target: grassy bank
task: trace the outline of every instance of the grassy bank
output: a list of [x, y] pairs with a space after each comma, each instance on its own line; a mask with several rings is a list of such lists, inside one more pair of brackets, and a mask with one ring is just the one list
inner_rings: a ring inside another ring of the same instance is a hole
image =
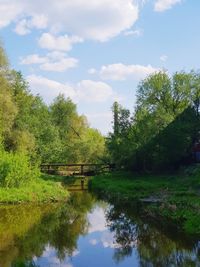
[[27, 185], [19, 187], [20, 188], [6, 188], [0, 187], [0, 203], [12, 203], [35, 202], [50, 202], [63, 201], [67, 199], [69, 195], [68, 191], [64, 188], [58, 180], [54, 180], [47, 175], [43, 176], [41, 176], [41, 178], [36, 179]]
[[198, 175], [188, 176], [135, 176], [129, 173], [116, 173], [97, 176], [90, 182], [90, 188], [96, 193], [112, 202], [117, 200], [122, 202], [126, 205], [139, 204], [141, 208], [142, 215], [155, 220], [159, 220], [163, 222], [169, 221], [175, 223], [180, 230], [190, 234], [196, 234], [200, 235], [200, 179]]

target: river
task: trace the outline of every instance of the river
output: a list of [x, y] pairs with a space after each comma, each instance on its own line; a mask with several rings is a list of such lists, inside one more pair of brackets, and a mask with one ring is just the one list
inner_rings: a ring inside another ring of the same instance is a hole
[[200, 242], [191, 238], [186, 237], [177, 233], [175, 229], [152, 224], [139, 216], [137, 211], [132, 207], [124, 207], [116, 203], [111, 204], [101, 200], [97, 200], [96, 197], [87, 192], [73, 194], [67, 204], [33, 205], [0, 206], [0, 267], [111, 267], [115, 266], [124, 267], [133, 267], [140, 266], [144, 267], [191, 266], [200, 266]]

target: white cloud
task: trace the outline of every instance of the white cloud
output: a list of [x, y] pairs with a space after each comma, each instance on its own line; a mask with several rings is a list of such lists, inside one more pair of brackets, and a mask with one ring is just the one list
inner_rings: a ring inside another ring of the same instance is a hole
[[21, 60], [20, 64], [24, 65], [37, 64], [45, 63], [47, 60], [47, 58], [45, 57], [41, 57], [37, 54], [31, 54], [33, 55], [29, 55], [21, 59]]
[[28, 23], [26, 19], [22, 19], [24, 20], [19, 21], [16, 26], [15, 28], [15, 32], [20, 35], [25, 35], [31, 32], [28, 26]]
[[27, 78], [31, 90], [35, 95], [38, 94], [44, 98], [47, 102], [51, 102], [59, 93], [64, 94], [65, 97], [69, 97], [76, 102], [83, 101], [87, 103], [95, 102], [98, 103], [105, 102], [116, 97], [116, 96], [112, 88], [107, 84], [102, 82], [87, 80], [83, 80], [76, 84], [72, 85], [58, 82], [41, 76], [33, 75], [28, 75]]
[[154, 10], [158, 12], [162, 12], [171, 8], [176, 4], [180, 3], [183, 1], [181, 0], [158, 0], [155, 2], [154, 9]]
[[56, 36], [53, 35], [49, 33], [43, 33], [38, 42], [40, 47], [43, 48], [50, 50], [54, 50], [69, 51], [72, 49], [72, 45], [76, 43], [79, 43], [83, 41], [80, 37], [76, 36], [73, 36], [69, 37], [68, 35]]
[[129, 30], [124, 32], [124, 35], [127, 36], [136, 36], [137, 37], [142, 36], [143, 32], [142, 30], [138, 29], [136, 30]]
[[21, 13], [23, 9], [23, 3], [22, 5], [21, 1], [17, 1], [1, 0], [0, 5], [0, 28], [6, 27], [7, 26], [18, 17]]
[[63, 72], [69, 69], [69, 68], [73, 68], [77, 66], [78, 62], [78, 60], [74, 58], [70, 57], [66, 57], [56, 62], [47, 62], [43, 64], [40, 65], [40, 69], [46, 71]]
[[25, 35], [30, 33], [32, 28], [43, 29], [45, 29], [47, 26], [47, 18], [43, 15], [35, 15], [30, 19], [23, 19], [17, 22], [15, 29], [15, 32], [20, 35]]
[[[47, 26], [50, 31], [55, 29], [63, 32], [67, 32], [71, 35], [79, 36], [84, 39], [89, 39], [101, 41], [106, 41], [122, 32], [131, 28], [138, 18], [138, 6], [135, 1], [129, 0], [94, 0], [90, 1], [86, 0], [75, 0], [71, 1], [61, 0], [60, 1], [50, 0], [43, 1], [37, 0], [31, 0], [27, 1], [21, 0], [0, 0], [0, 27], [4, 27], [8, 25], [12, 22], [17, 23], [24, 19], [32, 18], [32, 28], [36, 27]], [[40, 19], [42, 15], [47, 20]], [[35, 19], [36, 13], [40, 18]]]
[[145, 66], [141, 65], [127, 65], [120, 63], [115, 63], [117, 64], [105, 65], [107, 66], [102, 66], [99, 72], [100, 77], [105, 80], [115, 80], [122, 81], [128, 79], [134, 79], [136, 80], [144, 78], [144, 77], [157, 71], [158, 71], [158, 69], [153, 67], [150, 65]]
[[77, 89], [78, 97], [83, 100], [87, 102], [95, 101], [96, 102], [104, 102], [108, 100], [110, 98], [114, 96], [114, 93], [112, 87], [107, 84], [103, 82], [97, 81], [88, 80], [84, 80], [80, 82], [79, 82], [77, 86]]
[[161, 55], [160, 58], [161, 61], [166, 62], [168, 58], [168, 56], [166, 55]]
[[78, 64], [78, 60], [74, 58], [70, 57], [68, 57], [63, 53], [58, 51], [54, 51], [52, 52], [47, 54], [47, 56], [43, 57], [45, 56], [42, 57], [36, 54], [29, 55], [23, 58], [22, 58], [20, 63], [23, 65], [27, 65], [40, 64], [39, 68], [42, 70], [46, 71], [63, 72], [69, 69], [69, 68], [73, 68], [77, 66]]
[[65, 52], [57, 51], [52, 51], [47, 54], [47, 55], [49, 59], [54, 60], [59, 60], [63, 59], [66, 55], [66, 53]]
[[32, 18], [31, 22], [30, 22], [32, 27], [34, 27], [38, 29], [45, 29], [47, 27], [48, 23], [48, 18], [44, 15], [40, 14], [42, 15], [36, 14], [38, 15], [34, 15]]
[[44, 98], [47, 102], [50, 102], [60, 93], [65, 95], [65, 97], [69, 97], [73, 99], [75, 97], [76, 93], [73, 87], [69, 86], [71, 85], [61, 83], [54, 80], [49, 79], [42, 76], [33, 75], [29, 75], [28, 77], [27, 75], [27, 80], [29, 83], [31, 91], [36, 95], [38, 94]]

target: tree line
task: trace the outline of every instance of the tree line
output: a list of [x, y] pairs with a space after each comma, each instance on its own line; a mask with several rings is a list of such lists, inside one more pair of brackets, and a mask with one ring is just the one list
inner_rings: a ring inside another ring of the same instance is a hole
[[150, 75], [139, 83], [137, 88], [135, 109], [132, 115], [129, 110], [124, 108], [116, 102], [112, 106], [114, 122], [113, 133], [109, 133], [109, 137], [107, 140], [107, 144], [112, 160], [120, 166], [131, 170], [144, 171], [156, 171], [173, 170], [177, 168], [182, 164], [191, 163], [194, 143], [199, 141], [200, 122], [199, 117], [200, 93], [200, 73], [192, 71], [188, 73], [184, 72], [177, 72], [170, 76], [167, 72], [161, 71]]
[[[0, 46], [0, 155], [0, 183], [8, 185], [18, 185], [14, 178], [18, 170], [21, 181], [30, 177], [34, 177], [33, 172], [28, 173], [30, 169], [33, 169], [41, 163], [56, 162], [74, 163], [85, 162], [95, 163], [101, 160], [104, 154], [105, 146], [105, 140], [99, 131], [90, 127], [86, 117], [78, 114], [76, 105], [69, 98], [65, 98], [64, 95], [58, 95], [49, 106], [47, 105], [39, 95], [35, 96], [30, 92], [28, 84], [21, 73], [10, 68], [5, 52], [1, 44]], [[24, 174], [22, 170], [26, 170]]]

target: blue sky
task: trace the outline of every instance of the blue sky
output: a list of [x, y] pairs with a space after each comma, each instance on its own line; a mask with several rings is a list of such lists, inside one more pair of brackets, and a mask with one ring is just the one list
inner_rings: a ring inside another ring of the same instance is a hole
[[199, 69], [200, 56], [199, 52], [200, 42], [200, 1], [194, 0], [75, 0], [48, 0], [44, 1], [34, 0], [0, 0], [0, 35], [9, 58], [12, 67], [21, 71], [29, 83], [31, 91], [42, 96], [45, 102], [49, 103], [60, 93], [70, 97], [77, 105], [79, 113], [84, 113], [88, 118], [90, 124], [105, 134], [110, 130], [112, 121], [111, 106], [115, 100], [119, 101], [122, 105], [132, 110], [135, 102], [135, 94], [138, 82], [147, 75], [163, 68], [171, 73], [183, 70]]

